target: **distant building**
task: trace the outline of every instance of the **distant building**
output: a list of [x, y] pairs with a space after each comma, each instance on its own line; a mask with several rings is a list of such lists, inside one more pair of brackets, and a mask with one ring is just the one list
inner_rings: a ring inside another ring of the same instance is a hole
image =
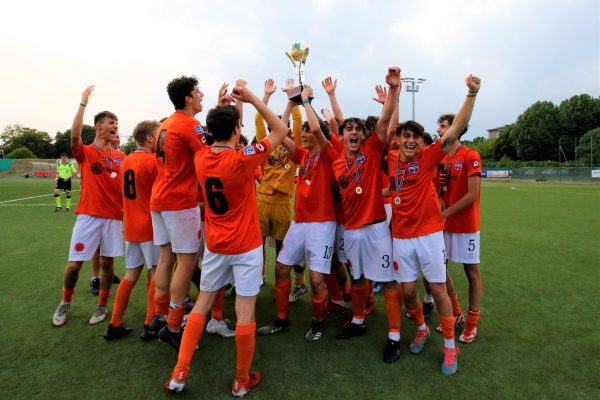
[[506, 127], [509, 125], [503, 125], [503, 126], [495, 128], [490, 129], [486, 130], [488, 131], [488, 139], [493, 139], [497, 138], [500, 132], [501, 131]]

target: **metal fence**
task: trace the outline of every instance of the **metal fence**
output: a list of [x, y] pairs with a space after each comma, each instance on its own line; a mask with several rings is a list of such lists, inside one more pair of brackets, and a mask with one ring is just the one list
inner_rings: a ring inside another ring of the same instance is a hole
[[592, 183], [600, 183], [600, 167], [591, 168], [587, 167], [513, 167], [509, 168], [490, 168], [486, 169], [487, 177], [492, 178], [496, 175], [502, 175], [502, 171], [507, 171], [511, 179], [524, 180], [547, 181], [554, 181]]

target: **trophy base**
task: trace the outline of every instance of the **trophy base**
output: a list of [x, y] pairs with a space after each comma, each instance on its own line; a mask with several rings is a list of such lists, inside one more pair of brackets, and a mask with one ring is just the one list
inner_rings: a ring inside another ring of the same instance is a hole
[[[297, 103], [301, 103], [303, 102], [301, 94], [303, 89], [303, 85], [299, 85], [294, 87], [288, 91], [288, 99], [293, 102]], [[313, 99], [313, 97], [309, 97], [309, 101]]]

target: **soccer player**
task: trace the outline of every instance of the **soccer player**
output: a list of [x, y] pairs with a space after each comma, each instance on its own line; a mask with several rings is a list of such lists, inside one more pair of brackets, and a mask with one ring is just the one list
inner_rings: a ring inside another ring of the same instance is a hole
[[[206, 146], [205, 128], [193, 117], [202, 110], [202, 99], [204, 95], [198, 87], [198, 80], [194, 77], [181, 76], [172, 80], [167, 87], [168, 95], [176, 111], [162, 123], [157, 141], [157, 177], [152, 189], [150, 201], [154, 243], [160, 246], [160, 256], [155, 275], [155, 318], [151, 324], [150, 330], [158, 333], [160, 339], [178, 350], [181, 337], [181, 326], [186, 308], [184, 303], [196, 264], [199, 249], [200, 215], [197, 199], [197, 184], [193, 164], [193, 157], [197, 151]], [[170, 280], [175, 258], [178, 266]]]
[[133, 137], [137, 146], [122, 162], [121, 167], [123, 174], [123, 202], [126, 256], [125, 260], [126, 272], [118, 287], [114, 302], [111, 321], [104, 335], [105, 339], [110, 340], [117, 339], [130, 333], [131, 329], [121, 323], [122, 319], [127, 307], [131, 293], [139, 278], [145, 263], [148, 269], [149, 275], [147, 289], [148, 297], [147, 313], [141, 338], [148, 341], [153, 335], [148, 331], [148, 327], [154, 315], [154, 282], [153, 277], [160, 252], [160, 248], [153, 243], [152, 223], [149, 205], [152, 186], [156, 178], [157, 172], [155, 152], [155, 143], [159, 131], [160, 123], [156, 121], [142, 121], [134, 128]]
[[[480, 220], [479, 216], [481, 176], [482, 167], [480, 157], [477, 151], [464, 146], [457, 140], [442, 161], [447, 175], [445, 186], [447, 190], [442, 192], [443, 200], [442, 217], [445, 221], [444, 235], [447, 260], [463, 264], [465, 273], [469, 284], [469, 305], [465, 328], [459, 337], [459, 341], [463, 343], [471, 343], [475, 341], [477, 336], [477, 325], [480, 312], [480, 305], [483, 289], [480, 273]], [[456, 117], [452, 114], [445, 114], [438, 119], [438, 132], [443, 138]], [[462, 315], [453, 282], [448, 272], [447, 280], [448, 294], [453, 300], [453, 306]], [[461, 134], [465, 134], [466, 128]]]
[[348, 118], [341, 124], [340, 129], [343, 134], [344, 153], [333, 164], [333, 170], [341, 192], [345, 217], [344, 232], [344, 243], [350, 272], [352, 276], [352, 319], [336, 337], [342, 340], [366, 333], [365, 311], [370, 289], [368, 280], [372, 281], [383, 282], [389, 325], [388, 339], [382, 359], [387, 363], [395, 362], [399, 357], [401, 292], [395, 279], [392, 263], [392, 241], [389, 228], [386, 222], [386, 215], [382, 195], [381, 164], [386, 143], [388, 127], [399, 93], [401, 83], [399, 67], [389, 67], [386, 80], [390, 88], [382, 112], [371, 135], [365, 140], [365, 126], [362, 120], [357, 118]]
[[[285, 236], [291, 223], [291, 202], [294, 190], [295, 173], [297, 166], [284, 146], [278, 145], [271, 153], [262, 165], [262, 179], [257, 190], [257, 201], [260, 225], [264, 244], [268, 235], [274, 239], [276, 256], [278, 256]], [[287, 123], [291, 112], [293, 123], [293, 134], [294, 142], [299, 146], [301, 142], [302, 116], [297, 104], [288, 101], [282, 120]], [[303, 268], [295, 265], [296, 279], [290, 295], [291, 303], [307, 291]], [[257, 142], [263, 140], [267, 133], [262, 115], [257, 112], [255, 117], [256, 137]], [[276, 89], [276, 85], [272, 78], [265, 81], [263, 101], [266, 105]], [[281, 89], [286, 92], [293, 87], [293, 80], [288, 80], [286, 87]]]
[[182, 341], [177, 364], [170, 378], [165, 385], [165, 389], [178, 392], [182, 390], [189, 372], [191, 359], [204, 327], [207, 314], [219, 289], [229, 283], [236, 283], [236, 329], [237, 371], [232, 390], [233, 396], [242, 397], [261, 382], [260, 372], [250, 370], [255, 350], [255, 304], [262, 280], [262, 241], [255, 196], [254, 169], [265, 161], [272, 149], [281, 143], [288, 131], [287, 126], [256, 96], [248, 88], [236, 86], [232, 94], [238, 101], [249, 102], [261, 113], [271, 129], [269, 135], [257, 144], [235, 151], [241, 129], [238, 110], [233, 106], [220, 106], [209, 111], [206, 125], [216, 140], [212, 147], [198, 152], [194, 160], [197, 176], [206, 198], [206, 253], [202, 263], [201, 283], [198, 298], [188, 318]]
[[394, 269], [398, 267], [405, 305], [417, 328], [417, 333], [408, 350], [416, 354], [421, 352], [430, 336], [430, 332], [424, 320], [421, 304], [417, 294], [417, 280], [420, 272], [424, 275], [428, 281], [438, 309], [439, 319], [442, 326], [444, 339], [444, 359], [440, 370], [445, 374], [454, 374], [458, 368], [457, 350], [454, 339], [454, 321], [451, 302], [445, 285], [446, 277], [444, 240], [443, 231], [444, 225], [436, 193], [432, 181], [439, 163], [455, 142], [470, 119], [475, 101], [475, 96], [480, 86], [480, 78], [470, 75], [465, 79], [469, 91], [465, 100], [453, 123], [444, 136], [433, 144], [418, 150], [416, 138], [424, 134], [423, 127], [412, 120], [398, 126], [400, 149], [388, 152], [388, 164], [393, 202], [392, 233], [393, 239]]
[[69, 161], [67, 153], [61, 153], [61, 163], [56, 165], [57, 179], [56, 186], [54, 190], [54, 196], [56, 204], [55, 212], [62, 210], [62, 207], [60, 195], [60, 191], [64, 191], [66, 199], [66, 207], [65, 211], [70, 211], [71, 203], [71, 178], [77, 175], [77, 170]]
[[100, 245], [101, 264], [102, 272], [97, 309], [89, 320], [89, 324], [97, 324], [105, 319], [107, 312], [107, 303], [114, 274], [114, 257], [123, 255], [122, 230], [122, 207], [120, 166], [122, 159], [111, 147], [111, 143], [118, 130], [118, 119], [114, 113], [107, 111], [100, 112], [94, 117], [95, 139], [91, 145], [83, 145], [81, 136], [85, 109], [94, 86], [89, 86], [83, 92], [78, 110], [74, 119], [71, 130], [71, 146], [73, 154], [78, 163], [85, 186], [76, 209], [77, 218], [73, 229], [68, 260], [63, 276], [62, 300], [54, 313], [52, 321], [55, 326], [62, 326], [66, 321], [79, 273], [84, 261], [91, 259], [96, 250]]
[[283, 247], [277, 259], [276, 269], [275, 292], [277, 313], [274, 322], [259, 329], [256, 334], [268, 335], [286, 331], [289, 324], [288, 311], [291, 288], [290, 272], [293, 266], [306, 264], [309, 268], [312, 293], [311, 297], [313, 308], [312, 326], [304, 338], [309, 341], [317, 341], [322, 337], [327, 291], [324, 284], [324, 274], [330, 274], [331, 262], [335, 237], [335, 215], [332, 191], [333, 178], [331, 165], [337, 154], [323, 132], [329, 133], [327, 125], [319, 120], [309, 101], [312, 96], [312, 89], [306, 84], [301, 94], [308, 122], [304, 124], [302, 135], [302, 147], [298, 146], [289, 138], [284, 139], [284, 144], [294, 161], [300, 165], [295, 201], [294, 219], [284, 240]]

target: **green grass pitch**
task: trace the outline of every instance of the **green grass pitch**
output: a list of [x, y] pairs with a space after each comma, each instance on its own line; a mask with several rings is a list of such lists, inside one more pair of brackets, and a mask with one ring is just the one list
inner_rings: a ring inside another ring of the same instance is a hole
[[[248, 397], [254, 399], [528, 399], [600, 399], [600, 328], [598, 309], [600, 278], [600, 185], [581, 185], [503, 182], [482, 185], [482, 271], [484, 291], [478, 341], [471, 345], [460, 345], [459, 373], [447, 378], [440, 373], [442, 337], [434, 332], [426, 349], [418, 356], [408, 353], [408, 343], [414, 334], [414, 326], [403, 314], [401, 359], [390, 366], [381, 362], [381, 355], [386, 338], [386, 321], [383, 296], [377, 294], [377, 310], [367, 320], [367, 335], [341, 342], [334, 337], [344, 321], [340, 315], [327, 315], [325, 336], [319, 343], [307, 343], [303, 337], [310, 324], [311, 308], [308, 294], [290, 306], [291, 329], [287, 334], [258, 338], [253, 368], [262, 371], [264, 381]], [[62, 272], [66, 262], [74, 213], [53, 213], [52, 184], [49, 180], [0, 178], [0, 320], [4, 350], [0, 354], [0, 399], [130, 399], [169, 398], [161, 390], [177, 359], [174, 350], [161, 342], [142, 342], [137, 337], [145, 316], [145, 284], [138, 282], [123, 321], [135, 329], [133, 333], [120, 341], [106, 342], [101, 336], [108, 322], [95, 326], [87, 325], [98, 298], [88, 294], [90, 271], [88, 262], [82, 270], [67, 324], [59, 329], [52, 326], [51, 318], [61, 294]], [[192, 363], [191, 373], [181, 398], [229, 399], [235, 368], [235, 341], [204, 334]], [[257, 325], [270, 322], [274, 315], [273, 276], [273, 253], [270, 249], [266, 283], [257, 302]], [[467, 305], [467, 287], [461, 265], [449, 265], [464, 309]], [[225, 317], [234, 320], [233, 299], [226, 296]], [[116, 260], [117, 275], [124, 275], [123, 258]], [[434, 316], [428, 324], [434, 329], [438, 320]], [[113, 286], [109, 310], [117, 288]], [[73, 206], [79, 197], [75, 191]]]

